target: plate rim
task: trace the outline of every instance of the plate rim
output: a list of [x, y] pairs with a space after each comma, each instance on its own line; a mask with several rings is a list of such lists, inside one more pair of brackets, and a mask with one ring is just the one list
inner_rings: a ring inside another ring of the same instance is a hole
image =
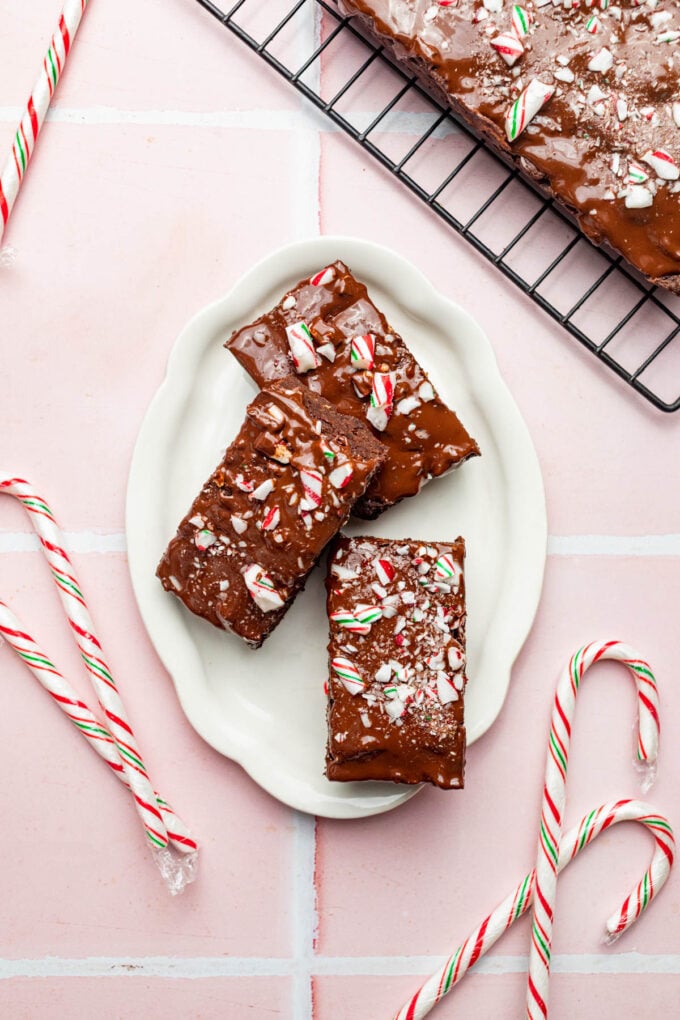
[[264, 294], [277, 279], [298, 279], [299, 264], [306, 262], [310, 272], [338, 257], [351, 264], [360, 261], [379, 265], [392, 278], [406, 277], [412, 285], [397, 297], [395, 287], [386, 287], [394, 304], [416, 314], [419, 307], [441, 326], [444, 315], [457, 321], [456, 348], [473, 375], [475, 400], [487, 410], [499, 447], [512, 449], [515, 463], [504, 466], [516, 471], [519, 452], [523, 491], [522, 507], [508, 500], [514, 515], [523, 511], [531, 517], [520, 532], [522, 543], [511, 551], [513, 561], [522, 560], [523, 585], [520, 620], [503, 628], [504, 642], [497, 641], [492, 654], [502, 680], [500, 697], [468, 732], [468, 747], [488, 730], [502, 710], [510, 684], [512, 668], [533, 626], [542, 591], [547, 551], [547, 516], [544, 487], [538, 457], [526, 424], [502, 376], [489, 338], [469, 312], [437, 290], [424, 273], [404, 256], [376, 242], [342, 235], [324, 235], [296, 241], [279, 247], [242, 274], [225, 294], [203, 307], [182, 327], [169, 352], [165, 375], [147, 407], [133, 449], [126, 492], [125, 523], [129, 571], [137, 606], [152, 645], [170, 676], [184, 714], [197, 733], [218, 752], [238, 764], [270, 795], [303, 812], [334, 818], [364, 817], [393, 809], [416, 794], [422, 787], [394, 786], [394, 794], [373, 805], [369, 796], [364, 810], [353, 810], [350, 800], [328, 798], [331, 805], [311, 807], [298, 799], [288, 787], [276, 791], [263, 778], [257, 762], [248, 752], [251, 744], [238, 738], [230, 727], [230, 747], [224, 747], [224, 726], [216, 728], [214, 719], [198, 699], [191, 697], [191, 686], [173, 665], [167, 640], [156, 633], [157, 621], [143, 589], [147, 573], [139, 568], [138, 541], [143, 541], [144, 526], [138, 521], [137, 486], [148, 484], [154, 465], [150, 465], [146, 446], [149, 434], [157, 435], [160, 422], [175, 415], [188, 398], [204, 346], [194, 341], [194, 333], [226, 331], [225, 320], [251, 321], [254, 309], [263, 308]]

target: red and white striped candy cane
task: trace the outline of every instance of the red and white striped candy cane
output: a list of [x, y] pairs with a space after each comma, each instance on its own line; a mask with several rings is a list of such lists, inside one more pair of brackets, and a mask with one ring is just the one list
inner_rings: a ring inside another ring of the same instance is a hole
[[12, 495], [20, 501], [29, 514], [47, 559], [70, 626], [106, 720], [103, 726], [80, 699], [3, 603], [0, 603], [0, 632], [89, 741], [91, 745], [107, 762], [130, 789], [150, 843], [157, 851], [166, 848], [169, 843], [187, 857], [184, 864], [173, 866], [172, 860], [163, 857], [159, 864], [172, 889], [177, 890], [193, 878], [196, 846], [187, 828], [166, 802], [155, 793], [113, 677], [106, 662], [74, 570], [65, 549], [62, 535], [49, 506], [26, 480], [0, 474], [0, 493]]
[[38, 77], [15, 135], [11, 153], [0, 175], [0, 240], [17, 196], [53, 95], [64, 67], [88, 0], [66, 0], [57, 28], [53, 36]]
[[[620, 909], [607, 920], [605, 928], [610, 939], [616, 937], [632, 925], [640, 914], [660, 891], [668, 877], [673, 863], [675, 846], [673, 832], [666, 818], [656, 813], [649, 805], [633, 800], [624, 800], [603, 805], [585, 816], [580, 823], [561, 839], [557, 870], [561, 871], [602, 832], [621, 822], [635, 821], [645, 826], [655, 839], [655, 846], [651, 862], [642, 879]], [[427, 980], [413, 997], [398, 1013], [395, 1020], [422, 1020], [462, 979], [473, 966], [528, 909], [534, 897], [535, 869], [521, 881], [516, 888], [468, 937], [440, 969]]]
[[[130, 789], [129, 783], [116, 748], [116, 743], [110, 731], [90, 710], [49, 658], [23, 629], [19, 621], [6, 604], [0, 600], [0, 634], [15, 651], [64, 713], [87, 740], [94, 751], [107, 763], [118, 778]], [[196, 844], [186, 826], [156, 792], [155, 799], [165, 823], [170, 843], [183, 852], [196, 851]], [[141, 762], [136, 768], [144, 767]]]
[[539, 1020], [547, 1016], [550, 958], [561, 832], [566, 800], [566, 782], [571, 733], [577, 695], [583, 675], [592, 664], [609, 658], [624, 663], [629, 669], [636, 683], [638, 708], [637, 760], [646, 768], [650, 786], [653, 779], [657, 756], [659, 735], [658, 692], [654, 676], [648, 664], [629, 646], [616, 640], [589, 644], [575, 653], [558, 682], [551, 721], [536, 870], [536, 892], [533, 909], [532, 940], [530, 950], [526, 1014], [529, 1020]]

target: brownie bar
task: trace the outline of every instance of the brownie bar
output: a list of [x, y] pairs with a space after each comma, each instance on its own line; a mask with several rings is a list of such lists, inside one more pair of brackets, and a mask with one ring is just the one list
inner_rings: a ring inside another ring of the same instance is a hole
[[520, 6], [505, 0], [457, 0], [456, 4], [422, 3], [412, 0], [341, 0], [342, 11], [355, 15], [369, 37], [383, 45], [440, 101], [452, 110], [576, 218], [582, 231], [597, 244], [607, 243], [651, 281], [680, 294], [680, 105], [680, 60], [676, 37], [680, 31], [680, 12], [677, 3], [558, 3], [547, 0], [527, 0]]
[[218, 627], [232, 631], [257, 648], [281, 620], [323, 550], [349, 516], [353, 503], [360, 497], [385, 454], [364, 424], [335, 410], [326, 400], [302, 386], [295, 378], [287, 378], [264, 389], [250, 405], [239, 434], [181, 522], [156, 571], [164, 588], [179, 597], [189, 610]]
[[404, 497], [416, 494], [428, 479], [443, 474], [480, 451], [454, 413], [440, 399], [423, 369], [369, 298], [365, 285], [355, 279], [346, 265], [338, 261], [293, 288], [275, 308], [251, 324], [235, 332], [225, 345], [260, 386], [295, 371], [310, 388], [328, 398], [340, 411], [369, 423], [386, 448], [386, 461], [353, 511], [361, 517], [372, 518]]
[[427, 782], [447, 790], [464, 786], [465, 738], [463, 694], [465, 687], [465, 634], [464, 541], [460, 537], [452, 544], [339, 536], [330, 559], [327, 580], [327, 608], [330, 621], [327, 774], [332, 781], [383, 780], [412, 784]]

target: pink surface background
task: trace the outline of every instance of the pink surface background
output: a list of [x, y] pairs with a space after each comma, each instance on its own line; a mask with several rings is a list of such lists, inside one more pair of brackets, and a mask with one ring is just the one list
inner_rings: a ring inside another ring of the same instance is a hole
[[[307, 1020], [388, 1018], [428, 972], [512, 886], [533, 860], [550, 700], [558, 670], [574, 648], [595, 636], [622, 636], [651, 659], [662, 684], [665, 741], [652, 802], [678, 823], [680, 692], [678, 685], [680, 585], [677, 452], [680, 418], [655, 413], [611, 376], [347, 140], [331, 130], [278, 79], [189, 0], [92, 0], [5, 240], [18, 250], [14, 266], [0, 270], [1, 464], [34, 480], [50, 498], [76, 552], [75, 561], [155, 781], [191, 824], [203, 848], [200, 877], [181, 899], [169, 899], [150, 861], [130, 802], [6, 647], [1, 649], [0, 738], [4, 751], [0, 804], [6, 839], [0, 882], [0, 1017], [282, 1017]], [[505, 709], [494, 728], [469, 751], [466, 791], [454, 798], [429, 789], [393, 814], [361, 822], [315, 822], [277, 804], [191, 731], [136, 613], [125, 562], [123, 505], [128, 466], [136, 433], [176, 336], [188, 318], [275, 246], [319, 232], [352, 234], [387, 244], [422, 268], [437, 287], [476, 316], [491, 339], [505, 378], [532, 432], [544, 473], [551, 535], [544, 596], [532, 635], [518, 660]], [[646, 865], [650, 840], [628, 825], [608, 834], [560, 880], [551, 1016], [558, 1020], [677, 1014], [680, 967], [680, 880], [674, 876], [658, 904], [613, 948], [602, 947], [602, 924]], [[632, 686], [619, 668], [602, 666], [585, 683], [574, 740], [569, 819], [601, 801], [638, 792], [630, 758], [634, 704]], [[20, 509], [4, 499], [0, 521], [0, 592], [87, 694], [44, 564], [28, 539], [29, 525]], [[3, 40], [0, 68], [0, 143], [4, 152], [58, 13], [58, 0], [0, 0]], [[520, 1017], [529, 929], [524, 920], [434, 1016]]]

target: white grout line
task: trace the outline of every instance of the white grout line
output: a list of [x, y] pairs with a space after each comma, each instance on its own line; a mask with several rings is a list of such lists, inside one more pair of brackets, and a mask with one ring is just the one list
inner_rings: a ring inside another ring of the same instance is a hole
[[[107, 533], [88, 530], [64, 532], [64, 546], [68, 552], [105, 554], [110, 553], [120, 553], [126, 551], [126, 537], [124, 532], [115, 532]], [[37, 535], [33, 532], [16, 532], [0, 531], [0, 553], [20, 553], [37, 551], [41, 548]]]
[[[548, 539], [548, 554], [552, 556], [641, 557], [680, 557], [680, 534], [622, 536], [594, 535], [552, 536]], [[65, 531], [65, 547], [69, 552], [102, 554], [111, 553], [124, 553], [126, 549], [125, 532], [99, 532], [92, 530]], [[31, 532], [0, 531], [0, 553], [18, 553], [38, 551], [39, 545], [37, 537]]]
[[[563, 954], [551, 957], [551, 969], [554, 973], [587, 975], [609, 973], [624, 974], [680, 974], [680, 954], [650, 955], [634, 953], [608, 955], [604, 954]], [[446, 961], [445, 957], [409, 956], [405, 957], [316, 957], [314, 974], [330, 976], [371, 976], [427, 975], [442, 967]], [[499, 956], [481, 958], [474, 968], [476, 973], [494, 976], [528, 972], [528, 955]]]
[[316, 821], [314, 817], [294, 811], [293, 878], [293, 950], [294, 954], [293, 969], [293, 1015], [296, 1020], [313, 1020], [312, 974], [315, 966], [314, 951], [318, 921], [316, 899], [315, 872], [316, 848]]
[[116, 957], [91, 957], [79, 959], [64, 959], [57, 957], [47, 957], [35, 960], [26, 959], [0, 960], [0, 980], [19, 978], [152, 977], [191, 980], [218, 977], [251, 977], [290, 976], [293, 972], [293, 961], [287, 958], [195, 957], [183, 958], [169, 957], [120, 958]]
[[[219, 957], [110, 957], [19, 959], [0, 959], [0, 981], [20, 978], [149, 977], [189, 980], [212, 978], [283, 976], [297, 978], [299, 971], [299, 958]], [[635, 952], [614, 954], [604, 952], [600, 954], [561, 954], [552, 957], [552, 972], [562, 974], [593, 975], [607, 974], [628, 975], [666, 974], [680, 975], [680, 954], [644, 954]], [[378, 957], [310, 957], [307, 966], [308, 973], [321, 976], [395, 976], [408, 975], [423, 976], [435, 971], [444, 964], [446, 957], [412, 956]], [[481, 959], [474, 969], [476, 973], [491, 976], [527, 973], [529, 958], [525, 955], [498, 956]], [[311, 994], [295, 1000], [295, 1020], [307, 1020], [311, 1015]], [[313, 823], [313, 819], [298, 815], [306, 821]]]
[[[130, 110], [104, 106], [95, 106], [83, 108], [52, 107], [47, 115], [47, 120], [52, 123], [86, 126], [111, 125], [128, 125], [135, 126], [208, 128], [287, 132], [302, 130], [338, 133], [341, 129], [305, 100], [299, 111], [256, 109], [252, 110], [199, 112], [195, 111]], [[437, 117], [433, 113], [393, 110], [380, 122], [379, 133], [421, 135]], [[375, 118], [379, 110], [353, 111], [345, 111], [348, 120], [359, 130], [365, 129]], [[24, 112], [18, 107], [0, 107], [0, 123], [16, 125]], [[461, 132], [452, 121], [446, 120], [433, 132], [432, 137], [438, 139]]]
[[558, 556], [645, 556], [649, 557], [664, 556], [680, 556], [680, 534], [661, 534], [659, 535], [627, 536], [593, 535], [559, 536], [550, 536], [548, 543], [548, 554]]
[[[320, 131], [323, 125], [319, 116], [308, 121], [307, 116], [309, 104], [300, 96], [295, 130], [293, 135], [295, 152], [291, 184], [291, 210], [293, 219], [290, 230], [291, 238], [305, 238], [309, 236], [317, 236], [320, 232], [320, 169], [321, 147]], [[304, 62], [306, 56], [316, 48], [320, 34], [319, 15], [315, 5], [313, 19], [307, 19], [297, 30], [296, 41], [299, 63]], [[319, 62], [305, 73], [305, 81], [313, 88], [318, 88]]]
[[[240, 111], [214, 111], [210, 112], [151, 110], [131, 110], [102, 106], [95, 106], [84, 108], [70, 108], [56, 106], [48, 111], [47, 120], [52, 123], [86, 126], [111, 125], [133, 125], [163, 127], [167, 126], [234, 129], [290, 131], [305, 125], [305, 118], [302, 112], [260, 109]], [[0, 107], [0, 122], [16, 124], [22, 113], [19, 107]]]
[[303, 239], [318, 235], [320, 230], [319, 188], [320, 152], [320, 138], [317, 130], [300, 129], [293, 132], [291, 136], [293, 148], [293, 172], [290, 186], [291, 194], [291, 221], [289, 229], [289, 240]]

